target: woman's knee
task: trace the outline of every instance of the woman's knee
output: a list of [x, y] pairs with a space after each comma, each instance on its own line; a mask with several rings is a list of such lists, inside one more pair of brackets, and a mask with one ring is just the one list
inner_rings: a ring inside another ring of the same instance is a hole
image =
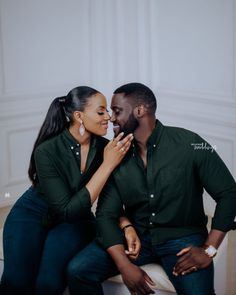
[[7, 295], [16, 294], [32, 295], [34, 288], [34, 281], [30, 278], [26, 276], [23, 275], [25, 274], [14, 274], [12, 273], [11, 275], [3, 274], [1, 281], [1, 287], [0, 285], [1, 294]]
[[35, 287], [35, 291], [34, 294], [37, 295], [45, 295], [62, 294], [62, 293], [66, 286], [66, 282], [60, 277], [60, 280], [55, 277], [49, 276], [41, 276], [37, 278], [37, 279]]

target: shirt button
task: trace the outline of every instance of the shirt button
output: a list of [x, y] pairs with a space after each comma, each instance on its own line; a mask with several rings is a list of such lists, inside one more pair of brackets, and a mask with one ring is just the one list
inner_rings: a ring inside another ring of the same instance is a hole
[[72, 145], [71, 147], [72, 151], [74, 148]]
[[154, 194], [150, 194], [150, 198], [154, 198]]
[[80, 146], [80, 144], [77, 144], [77, 146]]
[[154, 223], [150, 222], [148, 223], [151, 225]]
[[155, 216], [155, 213], [152, 213], [152, 216]]
[[76, 152], [76, 155], [79, 155], [79, 152]]
[[156, 144], [154, 144], [153, 146], [155, 149], [156, 145]]

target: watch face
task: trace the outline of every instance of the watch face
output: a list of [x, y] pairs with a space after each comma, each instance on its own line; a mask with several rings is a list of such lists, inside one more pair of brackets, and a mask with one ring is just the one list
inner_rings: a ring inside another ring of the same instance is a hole
[[205, 249], [205, 251], [210, 257], [214, 257], [216, 255], [217, 251], [213, 246], [209, 246], [209, 247]]

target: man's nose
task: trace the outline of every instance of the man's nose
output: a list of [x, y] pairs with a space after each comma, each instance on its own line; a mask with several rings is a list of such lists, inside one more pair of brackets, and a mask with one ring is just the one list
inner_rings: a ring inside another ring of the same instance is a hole
[[116, 120], [113, 112], [110, 118], [110, 121], [113, 122]]

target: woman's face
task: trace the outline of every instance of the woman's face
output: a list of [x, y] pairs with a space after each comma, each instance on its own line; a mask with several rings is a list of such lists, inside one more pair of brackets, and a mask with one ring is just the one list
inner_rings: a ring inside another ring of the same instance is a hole
[[98, 93], [88, 98], [88, 102], [83, 112], [81, 112], [81, 118], [83, 122], [85, 128], [88, 132], [101, 136], [105, 135], [107, 133], [108, 125], [108, 121], [110, 120], [110, 116], [107, 110], [107, 104], [106, 99], [104, 95], [100, 93]]

